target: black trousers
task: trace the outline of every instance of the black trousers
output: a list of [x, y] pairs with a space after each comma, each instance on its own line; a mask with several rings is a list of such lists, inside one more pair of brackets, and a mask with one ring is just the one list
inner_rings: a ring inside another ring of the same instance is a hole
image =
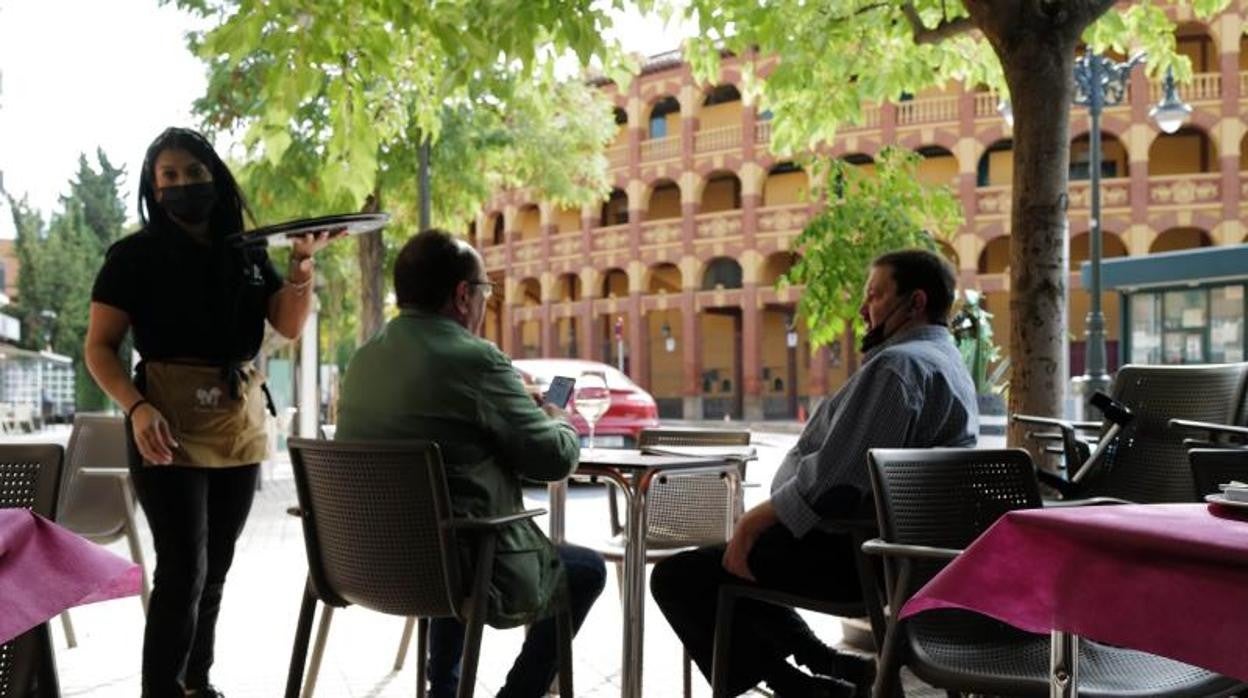
[[225, 468], [207, 468], [172, 466], [131, 466], [131, 478], [154, 538], [156, 562], [143, 645], [142, 676], [144, 698], [182, 698], [185, 689], [203, 688], [209, 684], [208, 674], [213, 661], [213, 645], [225, 578], [233, 560], [234, 550], [253, 501], [258, 464]]
[[[764, 531], [750, 552], [749, 565], [759, 586], [822, 599], [848, 602], [862, 599], [850, 537], [815, 531], [798, 540], [781, 524]], [[651, 576], [651, 591], [659, 607], [701, 671], [710, 680], [719, 588], [723, 585], [749, 583], [722, 569], [723, 544], [684, 552], [656, 564]], [[789, 656], [820, 641], [794, 610], [749, 599], [738, 600], [735, 612], [728, 689], [731, 695], [738, 695], [775, 675]]]

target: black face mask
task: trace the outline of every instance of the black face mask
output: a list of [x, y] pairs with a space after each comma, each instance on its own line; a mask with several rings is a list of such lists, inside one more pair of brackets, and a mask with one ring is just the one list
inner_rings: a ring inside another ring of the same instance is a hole
[[876, 325], [871, 327], [861, 340], [860, 351], [864, 354], [881, 345], [889, 339], [892, 334], [885, 334], [885, 328], [888, 322], [896, 312], [906, 306], [910, 301], [910, 299], [906, 299], [895, 304], [893, 308], [886, 314], [883, 320]]
[[162, 196], [159, 203], [166, 212], [181, 222], [194, 225], [207, 222], [216, 201], [216, 192], [212, 181], [192, 184], [161, 188]]

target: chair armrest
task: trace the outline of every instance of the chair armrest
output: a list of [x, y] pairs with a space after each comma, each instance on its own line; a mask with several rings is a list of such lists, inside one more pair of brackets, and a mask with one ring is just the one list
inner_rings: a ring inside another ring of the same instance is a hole
[[1136, 503], [1128, 500], [1112, 497], [1099, 496], [1097, 497], [1063, 500], [1047, 500], [1043, 503], [1045, 508], [1065, 508], [1087, 506], [1130, 504]]
[[1071, 421], [1070, 423], [1074, 429], [1085, 431], [1099, 431], [1103, 426], [1102, 422], [1096, 421]]
[[534, 518], [547, 513], [547, 509], [531, 509], [513, 514], [484, 518], [457, 518], [446, 521], [443, 525], [447, 528], [459, 530], [493, 530], [516, 522]]
[[1177, 428], [1199, 430], [1207, 431], [1212, 434], [1219, 434], [1243, 436], [1248, 436], [1248, 428], [1225, 424], [1204, 422], [1180, 419], [1170, 419], [1168, 425], [1172, 428]]
[[98, 477], [109, 477], [121, 479], [129, 478], [130, 474], [129, 468], [124, 467], [83, 467], [78, 470], [78, 473], [85, 476]]
[[962, 550], [956, 549], [889, 543], [877, 538], [864, 542], [862, 547], [863, 553], [885, 557], [950, 560], [961, 554]]
[[293, 517], [302, 518], [304, 514], [303, 510], [298, 506], [291, 506], [286, 509], [286, 514]]
[[1038, 467], [1035, 470], [1039, 482], [1058, 491], [1064, 497], [1072, 497], [1077, 496], [1081, 489], [1078, 484], [1073, 483], [1061, 476]]
[[1063, 430], [1071, 430], [1075, 429], [1074, 423], [1068, 420], [1030, 415], [1019, 415], [1017, 414], [1010, 417], [1011, 421], [1025, 424], [1059, 428]]

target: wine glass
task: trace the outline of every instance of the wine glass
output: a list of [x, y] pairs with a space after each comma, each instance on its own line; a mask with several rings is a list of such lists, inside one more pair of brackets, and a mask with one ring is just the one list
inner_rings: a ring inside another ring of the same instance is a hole
[[589, 433], [588, 448], [591, 452], [594, 448], [595, 427], [597, 422], [608, 410], [610, 406], [610, 392], [607, 386], [606, 376], [604, 372], [599, 370], [588, 370], [581, 373], [576, 382], [573, 402], [575, 409], [587, 422]]

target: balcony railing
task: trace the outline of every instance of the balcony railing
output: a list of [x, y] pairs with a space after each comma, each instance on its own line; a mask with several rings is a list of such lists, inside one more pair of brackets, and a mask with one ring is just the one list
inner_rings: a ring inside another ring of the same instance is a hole
[[991, 216], [1008, 215], [1011, 205], [1012, 187], [1008, 185], [996, 185], [977, 188], [975, 193], [976, 203], [976, 208], [975, 212], [977, 216]]
[[1001, 100], [1000, 94], [994, 91], [987, 92], [979, 92], [975, 94], [974, 102], [975, 118], [990, 118], [999, 117], [998, 106]]
[[[1216, 72], [1208, 72], [1204, 73], [1194, 73], [1191, 84], [1179, 85], [1180, 96], [1187, 102], [1198, 102], [1217, 101], [1221, 99], [1222, 89], [1221, 74]], [[1158, 102], [1163, 95], [1162, 80], [1158, 79], [1150, 81], [1150, 100], [1154, 103]], [[1245, 73], [1240, 73], [1241, 90], [1244, 83]]]
[[802, 230], [810, 217], [809, 206], [805, 203], [796, 203], [760, 208], [758, 214], [758, 229], [760, 233], [782, 233]]
[[628, 160], [628, 144], [623, 145], [619, 145], [607, 148], [605, 153], [607, 158], [609, 167], [613, 168], [625, 166]]
[[906, 125], [957, 120], [960, 96], [956, 95], [920, 98], [902, 102], [897, 105], [897, 125]]
[[591, 232], [591, 245], [594, 252], [627, 248], [629, 241], [629, 224], [600, 227]]
[[1158, 206], [1175, 205], [1211, 204], [1221, 205], [1221, 173], [1201, 173], [1169, 176], [1157, 176], [1149, 178], [1149, 204]]
[[649, 161], [676, 158], [680, 157], [680, 150], [681, 138], [678, 134], [661, 138], [646, 140], [641, 143], [641, 157], [643, 161]]
[[732, 210], [699, 214], [695, 218], [695, 236], [699, 239], [715, 239], [738, 236], [742, 233], [742, 223], [741, 212], [738, 208]]
[[722, 150], [735, 149], [740, 147], [742, 140], [740, 126], [728, 126], [712, 129], [702, 130], [695, 133], [695, 152], [701, 153]]
[[[1118, 178], [1106, 178], [1101, 180], [1101, 205], [1103, 209], [1126, 208], [1130, 206], [1130, 179], [1125, 177]], [[1090, 180], [1078, 180], [1068, 182], [1069, 210], [1083, 210], [1090, 209]]]
[[770, 143], [772, 132], [772, 120], [760, 120], [756, 122], [755, 131], [755, 143], [766, 145]]
[[551, 244], [551, 256], [557, 258], [580, 256], [582, 254], [581, 243], [581, 232], [573, 232], [552, 236], [550, 240]]
[[651, 221], [647, 221], [642, 224], [641, 241], [642, 245], [661, 245], [680, 242], [682, 234], [682, 223], [680, 218], [670, 218]]
[[541, 240], [526, 240], [513, 243], [513, 259], [516, 263], [523, 264], [530, 263], [541, 258]]

